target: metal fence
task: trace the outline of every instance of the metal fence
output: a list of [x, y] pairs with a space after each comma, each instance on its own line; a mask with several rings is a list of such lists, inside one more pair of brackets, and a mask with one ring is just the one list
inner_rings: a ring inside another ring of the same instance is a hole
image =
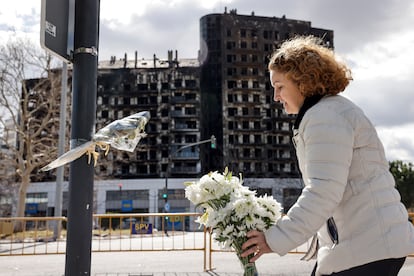
[[[91, 248], [92, 252], [150, 251], [202, 251], [204, 260], [204, 270], [207, 270], [207, 237], [208, 233], [205, 228], [201, 228], [194, 222], [199, 213], [146, 213], [144, 214], [101, 214], [93, 216], [93, 224]], [[66, 253], [66, 227], [67, 219], [63, 217], [13, 217], [9, 218], [0, 218], [0, 256], [62, 254]]]
[[22, 255], [45, 254], [56, 254], [65, 252], [66, 244], [66, 240], [64, 239], [54, 237], [55, 228], [65, 223], [67, 219], [64, 217], [13, 217], [9, 218], [0, 218], [0, 256], [9, 255]]
[[[144, 214], [102, 214], [93, 216], [92, 252], [121, 251], [153, 251], [176, 250], [205, 250], [204, 233], [203, 228], [199, 228], [194, 221], [201, 214], [195, 213], [148, 213]], [[60, 254], [65, 252], [66, 234], [66, 227], [67, 219], [63, 217], [13, 217], [11, 218], [0, 218], [0, 255]]]
[[112, 214], [94, 215], [95, 224], [93, 232], [92, 248], [92, 252], [124, 251], [178, 251], [195, 250], [206, 251], [205, 240], [206, 231], [194, 224], [194, 220], [201, 214], [195, 213], [149, 213], [147, 214]]
[[[207, 229], [199, 227], [195, 219], [202, 214], [196, 213], [146, 213], [144, 214], [99, 214], [93, 216], [93, 228], [91, 248], [92, 252], [148, 251], [202, 251], [204, 260], [204, 271], [213, 270], [213, 252], [231, 251], [222, 249]], [[13, 217], [9, 218], [0, 218], [0, 256], [62, 254], [66, 253], [66, 227], [67, 219], [63, 217]], [[305, 253], [308, 244], [304, 244], [290, 253]], [[409, 213], [410, 220], [414, 222], [414, 213]], [[414, 258], [414, 253], [409, 256]]]

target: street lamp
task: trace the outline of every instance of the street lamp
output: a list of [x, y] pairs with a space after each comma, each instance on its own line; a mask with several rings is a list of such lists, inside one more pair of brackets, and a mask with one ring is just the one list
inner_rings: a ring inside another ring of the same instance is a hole
[[210, 142], [211, 143], [211, 147], [212, 149], [216, 149], [216, 137], [213, 135], [211, 135], [210, 139], [208, 139], [193, 143], [183, 146], [179, 148], [170, 155], [168, 157], [168, 161], [165, 176], [165, 187], [164, 189], [166, 197], [165, 195], [165, 198], [163, 193], [163, 197], [165, 200], [166, 205], [168, 202], [168, 194], [167, 196], [168, 190], [168, 178], [170, 170], [171, 156], [173, 156], [177, 153], [187, 148], [189, 148], [198, 145], [208, 143]]

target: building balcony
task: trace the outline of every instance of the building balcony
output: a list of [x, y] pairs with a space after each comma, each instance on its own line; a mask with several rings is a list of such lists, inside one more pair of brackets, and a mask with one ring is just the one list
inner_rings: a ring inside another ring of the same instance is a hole
[[198, 104], [199, 102], [199, 100], [195, 99], [189, 99], [184, 96], [175, 96], [171, 98], [171, 103], [174, 104], [178, 103], [193, 104]]
[[170, 158], [173, 160], [198, 160], [200, 159], [200, 155], [199, 152], [183, 151], [181, 152], [176, 153]]
[[199, 128], [197, 128], [197, 126], [185, 124], [177, 124], [177, 122], [172, 130], [172, 131], [177, 132], [199, 132]]
[[171, 117], [181, 117], [196, 118], [200, 117], [200, 113], [199, 112], [187, 114], [182, 112], [183, 111], [172, 111], [171, 113]]

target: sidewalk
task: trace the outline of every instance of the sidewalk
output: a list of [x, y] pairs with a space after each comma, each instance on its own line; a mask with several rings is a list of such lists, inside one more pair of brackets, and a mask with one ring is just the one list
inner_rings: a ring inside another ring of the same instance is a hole
[[[102, 276], [184, 276], [206, 276], [210, 275], [219, 276], [233, 276], [242, 275], [242, 270], [238, 260], [234, 253], [228, 252], [215, 252], [212, 256], [212, 265], [215, 269], [205, 272], [203, 262], [203, 256], [202, 252], [196, 251], [163, 251], [159, 252], [119, 252], [97, 253], [92, 253], [91, 270], [91, 275]], [[65, 265], [65, 254], [59, 255], [4, 256], [0, 256], [0, 276], [60, 276], [64, 275]], [[268, 254], [263, 256], [257, 261], [256, 265], [260, 276], [309, 276], [315, 262], [308, 262], [300, 261], [302, 254], [289, 254], [283, 257], [273, 254]], [[408, 258], [399, 276], [410, 276], [414, 275], [414, 257]]]

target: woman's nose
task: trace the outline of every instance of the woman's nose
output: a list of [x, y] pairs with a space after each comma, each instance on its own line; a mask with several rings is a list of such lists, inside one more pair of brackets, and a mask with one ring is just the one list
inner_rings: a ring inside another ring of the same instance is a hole
[[280, 96], [278, 92], [278, 89], [276, 88], [274, 88], [274, 97], [273, 97], [275, 102], [278, 102], [280, 100]]

